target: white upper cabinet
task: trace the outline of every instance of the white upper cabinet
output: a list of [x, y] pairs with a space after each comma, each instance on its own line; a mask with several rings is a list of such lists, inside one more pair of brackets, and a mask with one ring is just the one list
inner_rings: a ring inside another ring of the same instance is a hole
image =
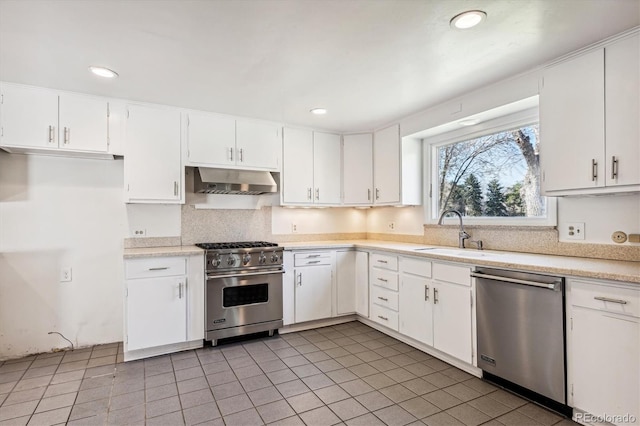
[[184, 202], [183, 191], [183, 181], [184, 171], [181, 165], [181, 156], [180, 141], [181, 129], [180, 122], [181, 118], [179, 110], [136, 105], [129, 105], [126, 132], [125, 157], [125, 201], [133, 203], [179, 203]]
[[314, 181], [314, 203], [335, 205], [340, 204], [341, 198], [341, 139], [340, 135], [326, 133], [314, 132], [313, 137]]
[[284, 128], [283, 193], [282, 198], [283, 204], [317, 205], [335, 205], [340, 204], [341, 172], [341, 143], [339, 135], [296, 129]]
[[605, 134], [606, 159], [604, 167], [606, 186], [640, 185], [640, 33], [635, 36], [621, 40], [605, 48], [605, 115], [606, 119]]
[[282, 147], [281, 127], [272, 123], [254, 121], [236, 120], [236, 133], [237, 165], [246, 168], [255, 169], [280, 170], [280, 158]]
[[640, 156], [640, 129], [638, 125], [640, 90], [640, 71], [639, 34], [621, 39], [612, 44], [550, 67], [543, 72], [540, 94], [540, 156], [543, 175], [542, 189], [546, 195], [560, 195], [636, 191], [640, 189], [640, 170], [637, 166]]
[[422, 201], [422, 146], [420, 140], [405, 138], [401, 140], [399, 125], [395, 125], [375, 132], [373, 138], [373, 178], [374, 186], [373, 205], [420, 205]]
[[188, 132], [187, 133], [187, 155], [190, 163], [205, 164], [215, 166], [232, 166], [236, 164], [234, 156], [236, 148], [236, 133], [235, 120], [230, 117], [209, 114], [189, 113], [187, 121]]
[[23, 148], [30, 148], [43, 151], [58, 151], [100, 153], [106, 153], [108, 149], [108, 103], [106, 99], [82, 95], [71, 94], [40, 88], [7, 84], [2, 84], [2, 103], [0, 113], [2, 126], [1, 145], [11, 152], [13, 147], [16, 152]]
[[343, 135], [343, 193], [344, 197], [343, 201], [345, 205], [370, 205], [373, 201], [373, 134], [358, 134], [356, 135]]
[[283, 203], [288, 204], [313, 204], [313, 132], [308, 130], [284, 128], [284, 134], [283, 161], [283, 186], [282, 191]]
[[282, 148], [281, 129], [277, 124], [266, 122], [243, 120], [237, 120], [233, 117], [214, 114], [189, 112], [187, 119], [187, 165], [257, 170], [280, 170], [280, 157]]

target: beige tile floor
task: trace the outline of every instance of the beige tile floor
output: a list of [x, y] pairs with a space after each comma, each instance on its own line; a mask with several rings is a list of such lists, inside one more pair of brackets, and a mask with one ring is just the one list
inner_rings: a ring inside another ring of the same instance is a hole
[[49, 425], [58, 424], [81, 425], [247, 425], [275, 424], [284, 425], [481, 425], [576, 425], [571, 421], [479, 379], [358, 322], [351, 322], [334, 326], [188, 351], [126, 363], [122, 363], [122, 343], [116, 343], [72, 351], [42, 354], [0, 363], [0, 425]]

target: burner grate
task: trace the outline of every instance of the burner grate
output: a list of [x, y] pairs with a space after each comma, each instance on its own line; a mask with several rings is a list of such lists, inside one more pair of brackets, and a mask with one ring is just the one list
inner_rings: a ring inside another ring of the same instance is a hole
[[206, 250], [229, 249], [243, 249], [250, 248], [273, 247], [277, 247], [279, 244], [275, 243], [261, 241], [249, 241], [245, 242], [229, 242], [207, 243], [200, 243], [195, 245]]

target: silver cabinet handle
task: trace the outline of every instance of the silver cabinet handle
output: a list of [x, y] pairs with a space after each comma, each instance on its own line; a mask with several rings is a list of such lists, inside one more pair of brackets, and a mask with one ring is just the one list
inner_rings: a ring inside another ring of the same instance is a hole
[[386, 302], [388, 302], [388, 298], [383, 298], [385, 297], [378, 296], [378, 299], [382, 300]]
[[68, 144], [70, 139], [70, 128], [64, 127], [64, 132], [63, 130], [64, 136], [64, 144]]
[[183, 295], [183, 283], [179, 283], [179, 299], [182, 299]]
[[371, 189], [367, 189], [367, 200], [370, 201], [371, 201]]
[[56, 126], [51, 126], [50, 124], [49, 129], [49, 135], [48, 139], [49, 143], [53, 143], [54, 141], [55, 133], [54, 135], [55, 127]]
[[309, 255], [305, 256], [308, 258], [315, 258], [320, 257], [320, 254], [311, 254]]
[[178, 194], [178, 182], [176, 181], [174, 181], [174, 195], [177, 196]]
[[615, 156], [612, 156], [611, 178], [613, 179], [617, 179], [618, 175], [618, 158], [617, 160]]
[[595, 181], [597, 178], [597, 163], [596, 159], [592, 159], [592, 181]]
[[302, 286], [302, 273], [299, 273], [298, 276], [298, 286]]
[[378, 319], [379, 318], [383, 320], [388, 321], [388, 318], [380, 315], [378, 315]]
[[377, 260], [378, 263], [388, 264], [388, 261], [384, 260]]
[[620, 304], [624, 305], [628, 303], [627, 301], [620, 299], [615, 299], [604, 297], [597, 296], [593, 298], [600, 301], [613, 303]]
[[425, 285], [425, 289], [424, 294], [425, 301], [428, 301], [429, 299], [429, 286]]
[[242, 162], [243, 162], [243, 150], [244, 149], [240, 148], [239, 153], [239, 161]]
[[316, 188], [316, 200], [319, 200], [319, 193], [320, 189], [318, 188]]
[[316, 264], [320, 263], [320, 260], [316, 260], [307, 262], [309, 264]]
[[375, 197], [377, 201], [379, 198], [379, 190], [377, 187], [375, 191], [376, 193], [376, 197]]
[[377, 278], [378, 280], [386, 283], [387, 282], [389, 281], [386, 279], [381, 278]]
[[233, 162], [233, 147], [230, 147], [229, 149], [230, 161]]
[[307, 191], [307, 198], [308, 200], [312, 200], [312, 188], [308, 188]]
[[437, 304], [439, 300], [438, 297], [438, 289], [436, 288], [434, 288], [434, 304]]
[[166, 270], [170, 268], [168, 267], [154, 267], [152, 268], [147, 269], [150, 271], [155, 271]]

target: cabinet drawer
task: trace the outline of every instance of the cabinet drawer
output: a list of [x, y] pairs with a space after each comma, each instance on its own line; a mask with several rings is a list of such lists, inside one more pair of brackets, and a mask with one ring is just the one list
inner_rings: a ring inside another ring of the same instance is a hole
[[294, 266], [320, 265], [331, 265], [331, 252], [315, 252], [313, 253], [294, 253]]
[[393, 310], [397, 312], [399, 304], [398, 299], [399, 293], [383, 288], [375, 286], [372, 286], [371, 291], [371, 299], [374, 304], [382, 306]]
[[571, 280], [571, 291], [572, 305], [637, 317], [640, 317], [640, 291], [632, 289], [616, 287], [587, 282]]
[[128, 259], [125, 262], [125, 278], [130, 279], [145, 278], [162, 277], [186, 275], [186, 258], [182, 257], [160, 257], [158, 258]]
[[398, 291], [398, 273], [394, 272], [372, 268], [371, 271], [371, 282], [373, 285], [383, 287], [391, 290]]
[[398, 313], [383, 307], [373, 304], [371, 306], [371, 314], [370, 318], [374, 321], [398, 332]]
[[396, 271], [398, 270], [398, 260], [397, 256], [392, 256], [374, 253], [371, 256], [371, 266]]
[[430, 278], [432, 273], [432, 266], [430, 261], [420, 259], [400, 257], [400, 268], [401, 272], [411, 274], [428, 278]]
[[432, 268], [433, 278], [437, 280], [447, 282], [459, 284], [467, 286], [471, 286], [471, 275], [470, 277], [471, 269], [468, 267], [464, 267], [447, 264], [433, 263]]

